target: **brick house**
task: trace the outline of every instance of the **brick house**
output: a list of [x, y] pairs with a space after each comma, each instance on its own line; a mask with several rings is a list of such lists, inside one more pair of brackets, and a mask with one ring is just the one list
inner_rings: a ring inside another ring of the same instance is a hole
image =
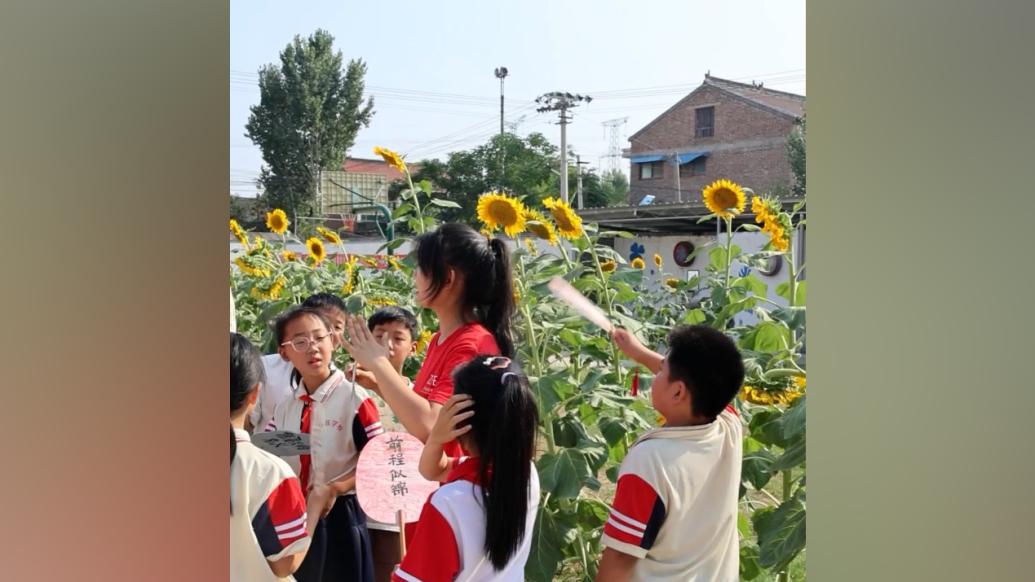
[[653, 203], [675, 203], [688, 201], [715, 179], [728, 178], [759, 193], [788, 190], [793, 178], [787, 157], [786, 140], [805, 112], [805, 96], [765, 88], [761, 85], [739, 83], [707, 75], [700, 86], [630, 137], [630, 146], [624, 153], [630, 160], [629, 205], [638, 205], [647, 196], [653, 196]]

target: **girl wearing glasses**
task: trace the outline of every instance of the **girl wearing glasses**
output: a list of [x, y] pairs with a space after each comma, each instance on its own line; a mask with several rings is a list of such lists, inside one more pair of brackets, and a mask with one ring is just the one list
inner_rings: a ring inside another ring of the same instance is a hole
[[[360, 367], [372, 373], [379, 392], [406, 430], [426, 442], [443, 405], [454, 394], [453, 370], [481, 353], [514, 357], [511, 322], [515, 307], [509, 254], [502, 239], [488, 238], [467, 225], [448, 223], [419, 236], [414, 243], [417, 266], [415, 276], [417, 304], [435, 312], [439, 322], [439, 330], [430, 340], [425, 359], [411, 390], [406, 379], [391, 365], [389, 349], [377, 342], [362, 319], [350, 317], [347, 325], [348, 339], [343, 345]], [[451, 443], [446, 449], [453, 457], [462, 455], [459, 444]]]
[[[538, 416], [537, 406], [526, 378], [513, 368], [508, 358], [481, 354], [454, 372], [455, 395], [448, 400], [431, 432], [420, 461], [420, 472], [426, 479], [444, 481], [444, 485], [430, 496], [423, 509], [407, 554], [393, 576], [394, 581], [432, 580], [499, 581], [523, 581], [525, 565], [529, 554], [540, 491], [537, 473], [533, 462]], [[458, 438], [471, 456], [453, 460], [444, 451], [444, 445]]]
[[322, 518], [316, 526], [309, 553], [295, 574], [299, 582], [339, 580], [373, 581], [373, 565], [370, 541], [365, 518], [355, 497], [355, 470], [360, 451], [371, 438], [383, 432], [376, 404], [362, 387], [347, 380], [343, 372], [334, 367], [331, 358], [334, 346], [333, 327], [321, 310], [303, 306], [290, 311], [276, 321], [276, 335], [280, 354], [289, 360], [301, 379], [291, 397], [278, 404], [268, 428], [310, 434], [310, 454], [284, 458], [299, 477], [303, 491], [308, 493], [314, 486], [327, 484], [331, 491], [328, 503], [322, 508]]

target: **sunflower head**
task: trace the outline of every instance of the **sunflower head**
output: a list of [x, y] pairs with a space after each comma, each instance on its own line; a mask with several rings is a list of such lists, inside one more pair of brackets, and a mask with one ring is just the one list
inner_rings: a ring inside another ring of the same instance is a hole
[[299, 258], [295, 252], [289, 250], [285, 250], [282, 254], [283, 259], [286, 261], [295, 261]]
[[526, 209], [524, 214], [526, 221], [526, 226], [527, 230], [539, 238], [546, 241], [553, 246], [557, 246], [559, 241], [553, 225], [546, 218], [542, 213], [534, 209]]
[[404, 173], [407, 173], [407, 167], [401, 156], [397, 153], [389, 149], [379, 146], [375, 146], [374, 151], [375, 154], [381, 156], [388, 165]]
[[416, 353], [419, 354], [424, 353], [429, 344], [433, 334], [430, 330], [424, 329], [426, 330], [422, 330], [418, 338], [416, 346]]
[[678, 287], [679, 281], [678, 279], [674, 278], [670, 278], [666, 279], [665, 284], [669, 287], [674, 289]]
[[663, 262], [662, 258], [660, 254], [655, 253], [653, 256], [653, 261], [655, 265], [658, 269], [661, 269]]
[[339, 235], [335, 231], [325, 228], [321, 226], [317, 226], [317, 231], [323, 238], [327, 242], [332, 244], [336, 244], [340, 245], [342, 241]]
[[797, 375], [799, 376], [794, 376], [792, 380], [795, 387], [800, 391], [804, 391], [806, 387], [806, 376], [802, 375]]
[[514, 237], [525, 230], [526, 222], [525, 216], [526, 210], [523, 204], [515, 198], [494, 191], [483, 194], [479, 199], [477, 207], [477, 214], [479, 219], [491, 233], [501, 227], [508, 236]]
[[314, 267], [322, 262], [326, 257], [326, 250], [321, 240], [315, 237], [311, 237], [305, 242], [308, 250], [309, 256], [312, 261]]
[[616, 262], [613, 260], [606, 260], [601, 262], [600, 266], [601, 270], [605, 273], [609, 273], [615, 271], [617, 266]]
[[581, 218], [573, 211], [569, 205], [560, 200], [551, 197], [544, 200], [543, 204], [551, 213], [557, 226], [557, 230], [561, 236], [573, 240], [582, 236], [583, 232], [582, 222]]
[[631, 261], [630, 265], [634, 268], [642, 270], [646, 268], [646, 263], [642, 257], [636, 257]]
[[229, 221], [229, 227], [233, 235], [246, 247], [250, 246], [249, 245], [247, 234], [237, 221], [232, 218]]
[[528, 251], [531, 256], [538, 256], [538, 250], [535, 244], [531, 238], [525, 238], [525, 244]]
[[711, 212], [724, 219], [730, 219], [743, 211], [746, 203], [745, 194], [741, 186], [729, 180], [719, 179], [703, 189], [703, 197], [705, 205]]
[[287, 231], [289, 223], [286, 213], [281, 209], [279, 208], [267, 213], [266, 218], [266, 225], [270, 231], [279, 235], [283, 235]]

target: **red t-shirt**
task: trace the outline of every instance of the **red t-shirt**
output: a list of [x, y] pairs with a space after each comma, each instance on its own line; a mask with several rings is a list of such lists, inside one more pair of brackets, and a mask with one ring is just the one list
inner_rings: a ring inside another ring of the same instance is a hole
[[[477, 354], [488, 354], [499, 355], [500, 351], [493, 335], [485, 327], [478, 323], [469, 323], [456, 330], [439, 345], [440, 333], [435, 333], [430, 340], [424, 362], [416, 377], [413, 388], [416, 393], [431, 402], [443, 404], [453, 395], [454, 389], [452, 374], [457, 367], [468, 362]], [[454, 441], [443, 448], [448, 456], [460, 458], [464, 454], [458, 443]]]
[[483, 325], [476, 323], [469, 323], [456, 330], [439, 345], [440, 333], [435, 333], [430, 340], [425, 360], [416, 377], [414, 384], [414, 391], [431, 402], [443, 404], [453, 395], [454, 388], [452, 374], [455, 368], [470, 361], [474, 356], [480, 353], [499, 355], [500, 351], [492, 334]]

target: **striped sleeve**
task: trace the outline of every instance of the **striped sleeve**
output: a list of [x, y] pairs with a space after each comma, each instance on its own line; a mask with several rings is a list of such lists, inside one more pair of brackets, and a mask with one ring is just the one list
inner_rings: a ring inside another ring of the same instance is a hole
[[381, 422], [379, 412], [375, 402], [369, 396], [363, 400], [358, 409], [353, 421], [353, 437], [358, 451], [361, 451], [369, 440], [385, 432]]
[[455, 535], [448, 522], [428, 499], [423, 509], [412, 540], [408, 542], [405, 557], [392, 576], [392, 582], [451, 582], [460, 572], [460, 559]]
[[[602, 543], [618, 551], [643, 559], [653, 546], [666, 517], [666, 505], [655, 486], [637, 472], [627, 470], [629, 466], [623, 466], [623, 473], [619, 478], [611, 512], [605, 525]], [[635, 450], [629, 453], [632, 457]]]
[[[304, 548], [304, 544], [294, 550], [292, 546], [297, 542], [304, 541], [308, 542], [308, 533], [306, 529], [306, 503], [298, 479], [292, 476], [284, 479], [273, 490], [252, 518], [252, 528], [264, 556], [271, 561], [279, 559], [288, 553], [294, 553]], [[292, 548], [292, 552], [285, 552]]]

